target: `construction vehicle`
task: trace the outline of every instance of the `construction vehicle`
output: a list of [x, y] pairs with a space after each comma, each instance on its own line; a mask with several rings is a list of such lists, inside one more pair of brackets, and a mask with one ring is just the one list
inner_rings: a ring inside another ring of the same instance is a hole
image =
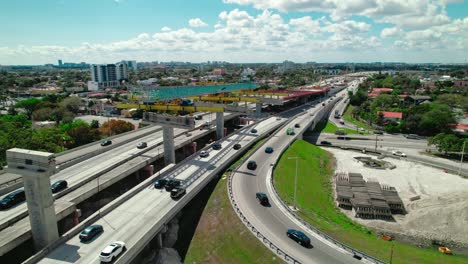
[[447, 247], [441, 246], [438, 248], [439, 252], [444, 253], [442, 254], [452, 255], [452, 251]]

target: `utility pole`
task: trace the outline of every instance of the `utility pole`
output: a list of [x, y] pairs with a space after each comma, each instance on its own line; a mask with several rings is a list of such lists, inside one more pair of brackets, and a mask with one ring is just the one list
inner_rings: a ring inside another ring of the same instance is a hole
[[389, 263], [392, 264], [393, 253], [393, 249], [394, 245], [392, 242], [390, 255], [390, 259]]
[[375, 142], [375, 152], [377, 152], [377, 144], [378, 146], [377, 141], [378, 136], [376, 133]]
[[463, 164], [464, 153], [465, 145], [468, 141], [465, 140], [463, 143], [462, 152], [460, 164], [460, 166], [459, 170], [458, 175], [461, 175], [461, 172]]
[[294, 202], [293, 207], [296, 211], [297, 207], [296, 206], [297, 190], [297, 184], [298, 168], [298, 157], [290, 157], [287, 159], [295, 159], [296, 161], [296, 169], [295, 173], [294, 190]]

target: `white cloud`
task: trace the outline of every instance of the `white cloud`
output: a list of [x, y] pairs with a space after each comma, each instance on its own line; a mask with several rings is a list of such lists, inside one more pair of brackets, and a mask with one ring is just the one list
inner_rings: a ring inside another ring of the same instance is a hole
[[418, 29], [430, 26], [445, 24], [451, 22], [445, 11], [446, 0], [345, 0], [347, 1], [339, 0], [223, 0], [224, 3], [230, 3], [244, 5], [251, 5], [258, 9], [275, 9], [284, 12], [289, 12], [296, 11], [303, 12], [316, 11], [329, 13], [330, 17], [336, 21], [347, 19], [353, 15], [358, 15], [368, 17], [380, 22], [395, 24], [401, 28]]
[[390, 28], [384, 28], [381, 32], [380, 36], [383, 38], [394, 37], [400, 35], [402, 33], [401, 29], [400, 29], [396, 27], [392, 27]]
[[[353, 20], [349, 18], [335, 21], [323, 17], [316, 19], [306, 16], [286, 20], [279, 14], [266, 9], [256, 16], [242, 10], [236, 9], [230, 11], [224, 11], [219, 14], [219, 21], [213, 26], [202, 32], [198, 32], [190, 27], [175, 29], [164, 27], [152, 34], [143, 33], [131, 39], [108, 43], [84, 43], [75, 47], [67, 47], [55, 45], [0, 47], [0, 61], [4, 64], [48, 63], [60, 58], [69, 61], [86, 61], [92, 63], [114, 62], [126, 57], [142, 61], [159, 60], [203, 61], [210, 60], [225, 60], [235, 62], [277, 62], [287, 59], [300, 62], [307, 61], [402, 61], [420, 60], [430, 61], [435, 57], [448, 62], [463, 60], [467, 53], [468, 25], [468, 18], [454, 20], [447, 24], [430, 26], [423, 29], [406, 29], [395, 26], [384, 28], [380, 33], [381, 38], [398, 37], [394, 43], [382, 42], [380, 38], [372, 35], [372, 25], [365, 22]], [[420, 55], [411, 57], [409, 52]], [[423, 57], [424, 52], [432, 57]]]
[[190, 19], [189, 22], [190, 27], [204, 27], [209, 25], [204, 22], [199, 18], [193, 18], [195, 19]]

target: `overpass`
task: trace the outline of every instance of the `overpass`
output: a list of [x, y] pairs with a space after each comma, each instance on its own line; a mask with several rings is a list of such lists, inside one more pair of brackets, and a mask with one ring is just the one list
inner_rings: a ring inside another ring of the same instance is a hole
[[[79, 200], [79, 197], [84, 196], [86, 195], [82, 194], [76, 194], [76, 192], [74, 198], [68, 198], [73, 200], [74, 199]], [[30, 235], [29, 231], [26, 230], [25, 232], [27, 233], [21, 235], [25, 236]], [[88, 188], [92, 188], [93, 184], [88, 184]], [[94, 188], [96, 189], [96, 186], [99, 184], [94, 183]], [[63, 207], [65, 207], [69, 208], [70, 207], [66, 205]], [[17, 233], [15, 232], [11, 232], [8, 234]], [[114, 174], [116, 174], [118, 173], [114, 171]], [[151, 156], [155, 154], [153, 152]], [[97, 188], [98, 192], [99, 190], [99, 188]], [[147, 162], [145, 165], [148, 164]], [[102, 177], [97, 178], [98, 179]], [[91, 183], [91, 182], [92, 181], [88, 182]], [[157, 153], [156, 156], [158, 155]], [[150, 156], [149, 154], [148, 156]], [[190, 179], [192, 179], [191, 177]], [[70, 201], [69, 199], [68, 201]]]
[[[223, 147], [219, 152], [206, 148], [210, 154], [209, 158], [201, 158], [196, 155], [177, 165], [178, 169], [160, 176], [153, 175], [153, 178], [174, 178], [182, 180], [187, 190], [187, 194], [178, 201], [173, 201], [165, 191], [154, 190], [149, 181], [140, 192], [132, 196], [126, 201], [93, 223], [103, 225], [105, 230], [109, 230], [88, 245], [80, 243], [77, 234], [84, 228], [84, 224], [74, 228], [64, 235], [60, 241], [32, 257], [28, 263], [34, 263], [39, 259], [43, 258], [39, 263], [59, 263], [64, 261], [74, 263], [90, 263], [97, 262], [99, 252], [108, 244], [116, 240], [125, 241], [128, 249], [121, 257], [117, 259], [116, 263], [129, 263], [145, 246], [150, 241], [158, 234], [164, 233], [164, 225], [198, 193], [207, 183], [240, 155], [241, 151], [234, 150], [232, 146], [237, 143], [241, 143], [243, 151], [260, 138], [270, 133], [285, 122], [287, 118], [302, 112], [313, 104], [319, 102], [313, 102], [282, 114], [282, 118], [268, 118], [233, 135], [220, 141]], [[258, 135], [249, 132], [254, 127], [258, 130]], [[334, 102], [330, 102], [325, 108], [330, 108]], [[321, 114], [312, 119], [321, 118], [325, 115]], [[318, 104], [317, 109], [321, 108], [322, 104]]]
[[[205, 150], [209, 152], [210, 156], [206, 158], [201, 158], [196, 154], [175, 166], [170, 172], [159, 175], [155, 175], [141, 187], [141, 191], [132, 195], [122, 203], [106, 214], [102, 214], [93, 224], [102, 224], [105, 231], [91, 243], [79, 243], [78, 233], [84, 228], [84, 224], [77, 226], [64, 235], [66, 240], [54, 250], [46, 248], [30, 259], [27, 263], [34, 263], [38, 258], [40, 263], [99, 263], [99, 254], [103, 248], [113, 241], [120, 240], [125, 242], [128, 250], [114, 263], [128, 263], [159, 233], [164, 230], [164, 225], [195, 196], [209, 182], [240, 156], [248, 148], [261, 138], [270, 133], [287, 120], [283, 118], [272, 117], [240, 130], [236, 133], [218, 142], [222, 144], [222, 149], [217, 151], [206, 146]], [[183, 185], [187, 190], [187, 194], [177, 201], [172, 200], [166, 191], [154, 189], [151, 182], [157, 178], [175, 178], [183, 181]], [[233, 145], [237, 143], [242, 145], [242, 150], [234, 150]], [[258, 131], [256, 134], [250, 132], [254, 127]]]
[[[50, 177], [52, 182], [60, 179], [67, 180], [68, 184], [68, 188], [54, 195], [57, 220], [61, 220], [72, 213], [76, 211], [76, 205], [126, 177], [142, 169], [155, 161], [164, 155], [164, 151], [161, 145], [163, 141], [161, 128], [158, 128], [148, 135], [132, 141], [129, 141], [108, 151], [95, 156], [91, 159], [78, 163], [63, 170]], [[28, 217], [27, 219], [28, 212], [26, 202], [14, 207], [0, 212], [0, 257], [31, 238], [31, 229]], [[185, 129], [175, 129], [175, 150], [202, 137], [212, 133], [214, 129], [193, 130], [188, 138]], [[136, 148], [136, 144], [142, 141], [148, 142], [148, 147], [140, 150]], [[237, 114], [225, 113], [225, 119], [228, 120], [236, 116]], [[207, 120], [206, 116], [204, 120], [197, 120], [197, 126], [203, 125]]]

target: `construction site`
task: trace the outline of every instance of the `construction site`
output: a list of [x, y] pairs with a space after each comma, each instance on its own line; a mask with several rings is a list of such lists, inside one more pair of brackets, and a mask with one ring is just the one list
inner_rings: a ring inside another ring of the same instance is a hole
[[386, 185], [381, 186], [379, 182], [373, 181], [365, 181], [360, 173], [342, 173], [335, 173], [335, 184], [336, 190], [335, 195], [338, 206], [344, 209], [351, 210], [353, 211], [355, 217], [367, 219], [374, 219], [393, 220], [393, 214], [405, 214], [405, 210], [404, 205], [398, 194], [397, 190], [393, 187]]
[[[449, 174], [442, 170], [406, 160], [387, 158], [392, 164], [396, 165], [396, 169], [378, 170], [365, 166], [353, 157], [353, 151], [334, 148], [326, 148], [326, 150], [333, 154], [337, 162], [336, 170], [338, 173], [336, 179], [337, 202], [343, 213], [353, 220], [384, 234], [391, 235], [394, 239], [419, 246], [429, 246], [439, 244], [446, 245], [460, 253], [468, 254], [468, 180], [453, 174]], [[394, 210], [405, 210], [395, 214], [389, 214]], [[398, 198], [388, 194], [393, 194], [398, 190]], [[372, 158], [370, 155], [360, 154], [360, 156]], [[388, 201], [388, 207], [383, 203], [383, 199]]]

